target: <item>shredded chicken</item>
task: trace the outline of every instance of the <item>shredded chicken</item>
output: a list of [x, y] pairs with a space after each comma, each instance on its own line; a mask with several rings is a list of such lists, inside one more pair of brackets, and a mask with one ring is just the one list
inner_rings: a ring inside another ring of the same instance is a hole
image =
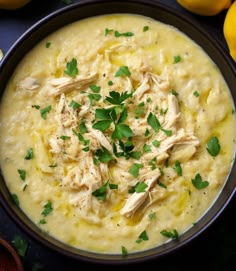
[[90, 84], [96, 80], [98, 75], [97, 73], [94, 73], [90, 75], [85, 77], [83, 76], [78, 76], [74, 78], [62, 77], [54, 79], [52, 79], [50, 83], [51, 83], [52, 88], [50, 92], [47, 94], [50, 96], [55, 96], [59, 95], [63, 93], [67, 93], [73, 90], [79, 90], [83, 89]]

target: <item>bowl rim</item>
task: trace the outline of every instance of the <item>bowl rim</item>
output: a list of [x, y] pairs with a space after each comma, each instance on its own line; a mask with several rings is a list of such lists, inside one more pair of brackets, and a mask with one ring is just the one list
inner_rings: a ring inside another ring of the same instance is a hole
[[[144, 251], [136, 252], [125, 257], [121, 255], [109, 255], [104, 258], [105, 254], [96, 253], [72, 248], [67, 245], [62, 244], [50, 236], [45, 236], [44, 232], [39, 229], [30, 221], [25, 221], [25, 215], [20, 208], [14, 205], [11, 200], [10, 193], [6, 194], [7, 187], [2, 188], [0, 182], [0, 202], [6, 211], [17, 224], [22, 229], [30, 236], [43, 245], [61, 254], [80, 260], [98, 263], [120, 264], [135, 263], [142, 261], [159, 258], [176, 251], [185, 246], [194, 240], [214, 222], [222, 213], [232, 199], [236, 192], [235, 182], [231, 184], [230, 188], [226, 185], [231, 174], [236, 175], [235, 159], [234, 159], [231, 170], [222, 191], [205, 214], [199, 220], [194, 230], [191, 228], [178, 239], [161, 245], [164, 249], [157, 253], [159, 247]], [[221, 59], [234, 76], [236, 75], [236, 66], [224, 47], [214, 42], [214, 38], [201, 27], [198, 22], [177, 10], [162, 3], [149, 0], [112, 1], [106, 0], [84, 0], [64, 7], [50, 13], [35, 23], [26, 31], [21, 35], [4, 56], [0, 64], [0, 78], [8, 73], [5, 68], [21, 47], [22, 56], [17, 56], [16, 63], [19, 63], [26, 53], [26, 49], [23, 49], [25, 42], [31, 42], [31, 39], [35, 39], [35, 34], [44, 30], [47, 31], [38, 38], [37, 43], [53, 31], [46, 30], [47, 25], [51, 25], [53, 21], [57, 21], [60, 17], [64, 18], [67, 14], [74, 14], [75, 10], [79, 11], [83, 9], [95, 7], [103, 7], [111, 4], [117, 6], [107, 13], [127, 13], [138, 14], [153, 18], [154, 15], [150, 16], [142, 13], [130, 12], [116, 12], [118, 6], [123, 8], [132, 7], [137, 11], [137, 7], [143, 7], [158, 9], [166, 15], [172, 16], [179, 19], [185, 26], [188, 24], [190, 29], [194, 29], [200, 36], [205, 38], [208, 44], [211, 44], [219, 55], [221, 55]], [[96, 15], [87, 16], [79, 15], [78, 21], [84, 18], [92, 17]], [[221, 198], [222, 202], [216, 209], [215, 202]], [[59, 27], [54, 26], [54, 32], [62, 26], [61, 22]], [[76, 20], [70, 19], [66, 19], [69, 21], [65, 25]], [[205, 216], [212, 210], [210, 218]], [[6, 85], [8, 79], [3, 79], [6, 81], [0, 85]], [[13, 67], [10, 67], [11, 73], [14, 71]], [[98, 13], [97, 15], [101, 15], [106, 13]], [[187, 35], [185, 31], [181, 29], [181, 31]], [[235, 96], [233, 96], [234, 103], [235, 105]], [[30, 50], [35, 46], [31, 45]], [[186, 237], [187, 232], [189, 236]]]

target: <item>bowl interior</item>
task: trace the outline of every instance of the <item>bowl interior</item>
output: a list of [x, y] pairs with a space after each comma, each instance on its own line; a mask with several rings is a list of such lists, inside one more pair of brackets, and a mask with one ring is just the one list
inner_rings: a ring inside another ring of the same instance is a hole
[[[216, 64], [222, 73], [231, 91], [235, 105], [236, 95], [233, 90], [236, 85], [236, 70], [234, 64], [223, 48], [216, 44], [211, 36], [198, 26], [196, 22], [174, 10], [158, 2], [136, 0], [138, 1], [85, 1], [72, 5], [66, 7], [49, 15], [37, 23], [26, 32], [13, 46], [4, 58], [0, 67], [0, 89], [2, 94], [6, 85], [16, 66], [26, 53], [31, 49], [42, 39], [54, 31], [72, 22], [85, 18], [98, 15], [114, 13], [133, 13], [148, 16], [167, 24], [174, 26], [183, 32], [203, 48]], [[236, 166], [234, 164], [221, 193], [207, 213], [203, 216], [197, 224], [185, 233], [177, 240], [169, 242], [159, 247], [155, 248], [149, 250], [131, 254], [124, 258], [120, 255], [102, 255], [73, 248], [56, 240], [52, 237], [48, 236], [32, 223], [22, 211], [12, 202], [10, 194], [1, 175], [0, 184], [1, 202], [14, 221], [29, 234], [37, 240], [47, 246], [63, 254], [79, 259], [98, 262], [121, 263], [134, 262], [159, 257], [176, 250], [189, 242], [203, 231], [217, 218], [227, 205], [235, 193], [236, 173]]]

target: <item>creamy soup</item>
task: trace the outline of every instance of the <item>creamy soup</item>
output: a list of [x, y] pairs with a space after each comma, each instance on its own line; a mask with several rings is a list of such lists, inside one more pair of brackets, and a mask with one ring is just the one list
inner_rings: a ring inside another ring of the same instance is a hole
[[2, 172], [13, 199], [31, 220], [44, 231], [57, 239], [74, 247], [101, 253], [125, 254], [148, 249], [177, 238], [196, 223], [215, 201], [227, 179], [234, 157], [236, 126], [233, 101], [229, 89], [218, 68], [200, 47], [176, 28], [143, 16], [127, 14], [115, 14], [89, 18], [70, 24], [50, 35], [34, 47], [21, 61], [7, 86], [1, 102], [0, 121], [0, 160]]

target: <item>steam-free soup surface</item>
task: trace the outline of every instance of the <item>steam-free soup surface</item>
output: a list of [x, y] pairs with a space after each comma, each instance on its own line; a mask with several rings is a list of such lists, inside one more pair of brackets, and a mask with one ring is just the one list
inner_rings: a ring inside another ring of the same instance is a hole
[[234, 156], [235, 123], [234, 106], [229, 90], [219, 70], [202, 49], [177, 29], [146, 17], [127, 14], [117, 14], [90, 18], [68, 25], [47, 37], [32, 49], [19, 64], [7, 86], [1, 103], [0, 120], [0, 160], [2, 172], [10, 192], [28, 217], [43, 230], [58, 239], [72, 246], [95, 252], [124, 254], [151, 248], [176, 238], [195, 224], [211, 205], [221, 191], [231, 167]]

